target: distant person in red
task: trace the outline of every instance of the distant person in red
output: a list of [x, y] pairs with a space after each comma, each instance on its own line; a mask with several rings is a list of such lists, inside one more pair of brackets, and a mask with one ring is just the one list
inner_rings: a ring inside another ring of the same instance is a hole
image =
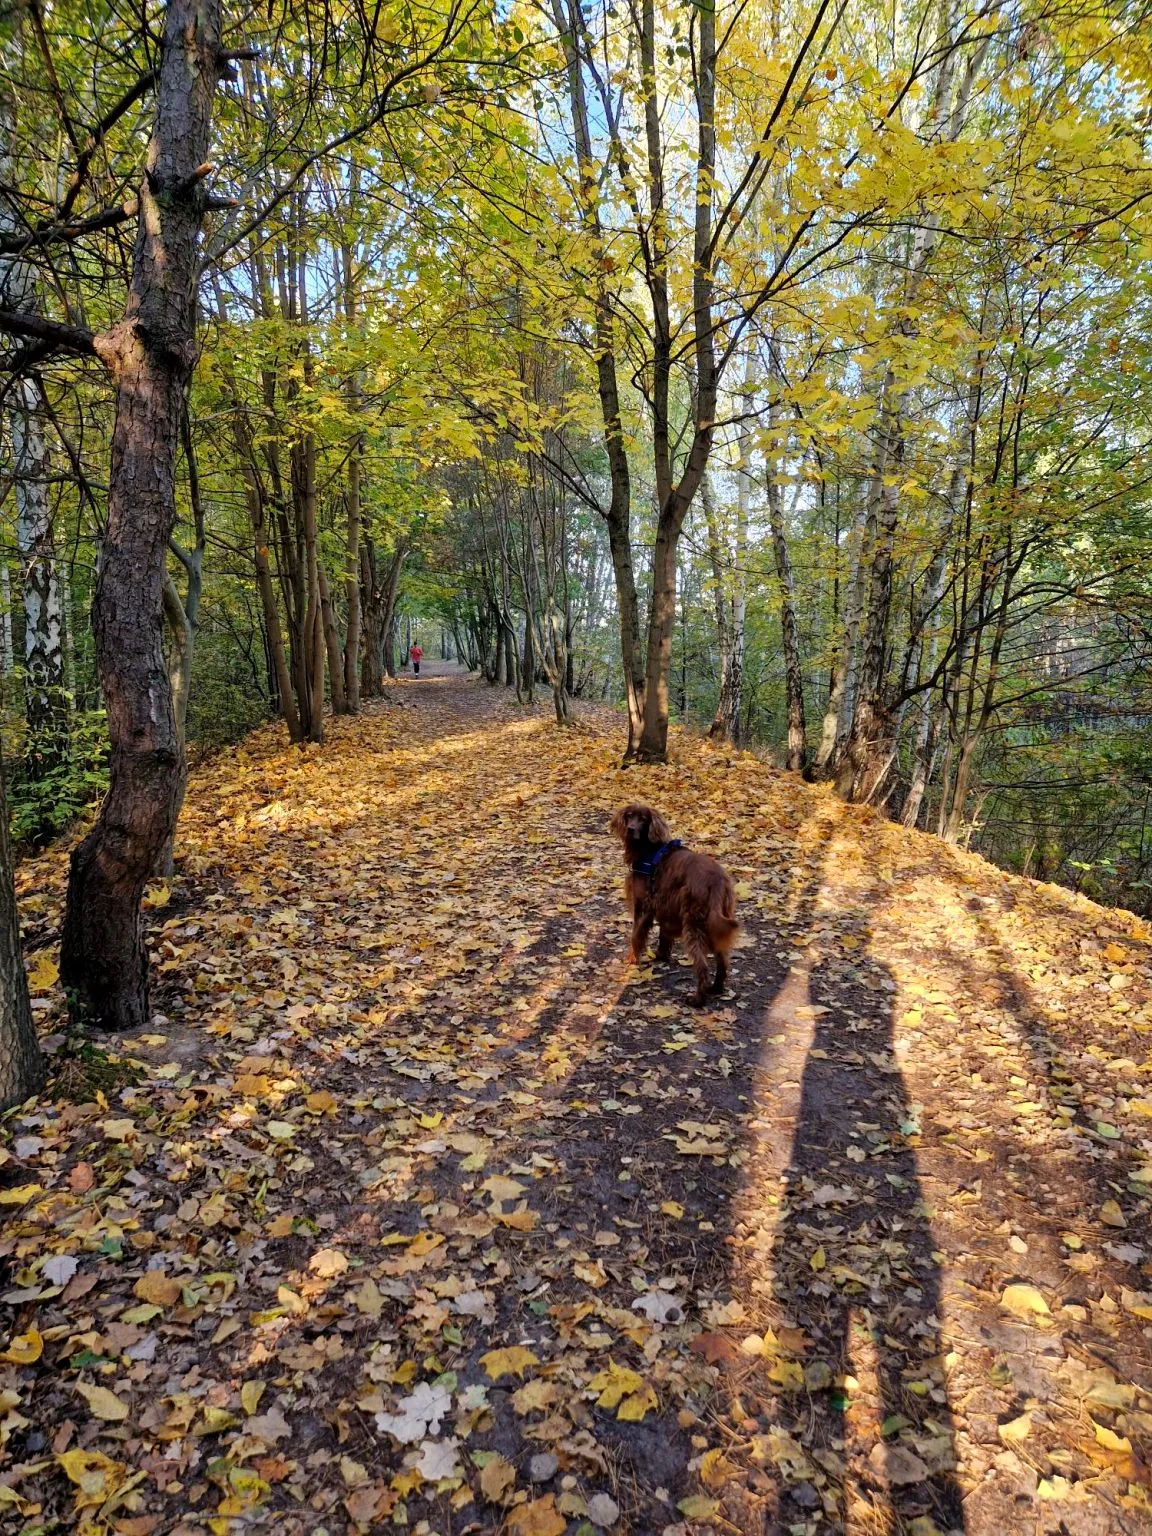
[[423, 654], [422, 649], [418, 643], [413, 643], [410, 650], [410, 656], [413, 666], [414, 675], [419, 675], [420, 669], [420, 664]]

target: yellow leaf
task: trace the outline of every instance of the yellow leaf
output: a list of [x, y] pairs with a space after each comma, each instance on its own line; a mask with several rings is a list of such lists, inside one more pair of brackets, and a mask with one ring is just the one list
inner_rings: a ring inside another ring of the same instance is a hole
[[539, 1214], [527, 1207], [526, 1203], [522, 1203], [520, 1207], [510, 1213], [494, 1212], [495, 1218], [501, 1225], [513, 1230], [526, 1232], [533, 1231], [537, 1226], [539, 1219]]
[[618, 1420], [628, 1422], [642, 1422], [647, 1412], [658, 1407], [658, 1400], [653, 1388], [645, 1385], [642, 1389], [627, 1396], [620, 1402], [616, 1415]]
[[567, 1528], [567, 1519], [556, 1509], [554, 1495], [548, 1494], [515, 1508], [508, 1517], [507, 1529], [511, 1536], [562, 1536]]
[[1000, 1299], [1000, 1305], [1015, 1315], [1025, 1318], [1033, 1314], [1041, 1316], [1051, 1315], [1049, 1306], [1037, 1288], [1026, 1283], [1013, 1283], [1006, 1287]]
[[59, 975], [59, 966], [46, 950], [33, 958], [28, 974], [28, 984], [32, 993], [41, 994], [48, 991], [57, 982]]
[[30, 1327], [26, 1332], [12, 1338], [7, 1349], [0, 1355], [0, 1359], [9, 1363], [21, 1365], [31, 1364], [40, 1359], [43, 1352], [43, 1340], [39, 1331], [34, 1327]]
[[161, 885], [147, 890], [141, 899], [141, 906], [152, 909], [160, 909], [167, 906], [171, 898], [171, 893], [168, 885]]
[[610, 1360], [607, 1368], [594, 1375], [587, 1383], [587, 1390], [598, 1393], [597, 1406], [609, 1409], [616, 1408], [623, 1398], [641, 1393], [645, 1385], [643, 1377], [633, 1370], [619, 1365], [614, 1361]]
[[157, 1271], [148, 1271], [135, 1282], [133, 1289], [134, 1294], [143, 1301], [163, 1307], [172, 1306], [179, 1300], [182, 1289], [180, 1282]]
[[333, 1278], [344, 1273], [348, 1270], [350, 1262], [346, 1254], [339, 1250], [326, 1248], [318, 1251], [312, 1255], [309, 1261], [309, 1268], [321, 1278]]
[[480, 1357], [480, 1363], [491, 1381], [497, 1381], [506, 1375], [513, 1374], [521, 1376], [528, 1367], [539, 1363], [538, 1357], [530, 1350], [523, 1346], [511, 1346], [493, 1350]]
[[380, 1316], [383, 1306], [383, 1296], [373, 1279], [368, 1276], [356, 1291], [352, 1293], [351, 1299], [359, 1312], [374, 1319]]
[[669, 1216], [676, 1220], [681, 1219], [685, 1213], [685, 1209], [682, 1204], [673, 1200], [662, 1202], [660, 1209], [661, 1213]]
[[556, 1402], [560, 1394], [556, 1384], [543, 1378], [535, 1378], [516, 1390], [512, 1395], [511, 1399], [514, 1410], [522, 1416], [534, 1411], [543, 1411]]
[[121, 1483], [126, 1469], [119, 1463], [96, 1451], [74, 1449], [56, 1456], [56, 1463], [78, 1490], [76, 1501], [79, 1509], [103, 1503]]
[[526, 1186], [517, 1180], [506, 1176], [497, 1174], [489, 1177], [479, 1187], [481, 1191], [489, 1194], [495, 1202], [499, 1203], [508, 1200], [513, 1200], [526, 1193]]
[[678, 1502], [676, 1508], [689, 1519], [695, 1521], [706, 1521], [712, 1519], [719, 1511], [721, 1507], [719, 1501], [710, 1499], [703, 1495], [692, 1495]]
[[242, 1408], [246, 1415], [251, 1416], [256, 1413], [266, 1385], [263, 1381], [249, 1380], [242, 1385], [240, 1394]]
[[1031, 1412], [1025, 1412], [1012, 1420], [998, 1426], [997, 1433], [1002, 1442], [1010, 1446], [1022, 1443], [1031, 1432], [1032, 1426]]
[[239, 1421], [236, 1415], [221, 1407], [206, 1406], [202, 1418], [193, 1431], [195, 1435], [218, 1434], [236, 1426]]
[[277, 1301], [294, 1315], [299, 1316], [305, 1315], [309, 1309], [308, 1302], [286, 1285], [280, 1285], [277, 1289]]
[[820, 1246], [812, 1255], [809, 1261], [810, 1266], [814, 1271], [818, 1272], [824, 1269], [826, 1264], [826, 1256], [824, 1247]]
[[768, 1373], [769, 1379], [785, 1391], [794, 1391], [805, 1387], [805, 1378], [803, 1368], [798, 1362], [781, 1360], [772, 1366]]
[[43, 1193], [43, 1188], [40, 1184], [31, 1183], [0, 1190], [0, 1205], [23, 1205]]
[[1127, 1226], [1127, 1222], [1117, 1201], [1112, 1198], [1103, 1203], [1100, 1210], [1100, 1219], [1106, 1224], [1115, 1228], [1123, 1228]]
[[82, 1383], [76, 1383], [76, 1390], [85, 1398], [94, 1417], [110, 1422], [120, 1422], [128, 1417], [129, 1407], [111, 1391], [104, 1387]]
[[1121, 1437], [1109, 1428], [1093, 1421], [1093, 1426], [1097, 1442], [1107, 1450], [1119, 1454], [1130, 1455], [1132, 1451], [1131, 1441], [1126, 1437]]
[[503, 1456], [497, 1455], [484, 1466], [480, 1474], [479, 1484], [484, 1497], [491, 1502], [499, 1502], [515, 1483], [516, 1479], [515, 1469]]

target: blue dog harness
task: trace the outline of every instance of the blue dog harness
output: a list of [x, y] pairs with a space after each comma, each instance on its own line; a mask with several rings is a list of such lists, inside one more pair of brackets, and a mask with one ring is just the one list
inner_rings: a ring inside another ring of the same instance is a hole
[[652, 878], [660, 864], [667, 855], [683, 846], [682, 840], [672, 840], [662, 844], [647, 858], [632, 865], [632, 874]]

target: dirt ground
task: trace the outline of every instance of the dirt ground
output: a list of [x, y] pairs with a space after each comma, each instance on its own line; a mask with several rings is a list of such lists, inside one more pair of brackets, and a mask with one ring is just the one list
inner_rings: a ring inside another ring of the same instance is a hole
[[[356, 720], [334, 721], [323, 748], [289, 749], [272, 727], [206, 765], [192, 782], [173, 881], [149, 894], [157, 1012], [148, 1035], [111, 1043], [103, 1088], [76, 1062], [51, 974], [66, 864], [62, 850], [23, 867], [20, 882], [38, 1014], [60, 1067], [58, 1091], [8, 1118], [0, 1173], [8, 1346], [0, 1355], [0, 1528], [17, 1532], [323, 1532], [698, 1533], [1051, 1533], [1152, 1532], [1147, 1446], [1152, 1428], [1152, 1067], [1152, 949], [1139, 922], [898, 828], [734, 751], [677, 735], [670, 767], [621, 770], [619, 721], [586, 709], [569, 731], [446, 664], [427, 663]], [[691, 973], [680, 964], [627, 968], [621, 863], [605, 821], [625, 798], [654, 802], [685, 841], [723, 858], [737, 882], [743, 927], [729, 992], [711, 1010], [690, 1009]]]

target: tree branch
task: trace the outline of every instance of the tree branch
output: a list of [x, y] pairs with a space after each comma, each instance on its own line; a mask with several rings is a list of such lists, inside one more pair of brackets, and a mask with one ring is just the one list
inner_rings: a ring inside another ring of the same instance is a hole
[[53, 350], [69, 352], [77, 355], [100, 356], [101, 352], [95, 334], [85, 329], [68, 325], [31, 314], [0, 310], [0, 333], [28, 338], [48, 344]]

